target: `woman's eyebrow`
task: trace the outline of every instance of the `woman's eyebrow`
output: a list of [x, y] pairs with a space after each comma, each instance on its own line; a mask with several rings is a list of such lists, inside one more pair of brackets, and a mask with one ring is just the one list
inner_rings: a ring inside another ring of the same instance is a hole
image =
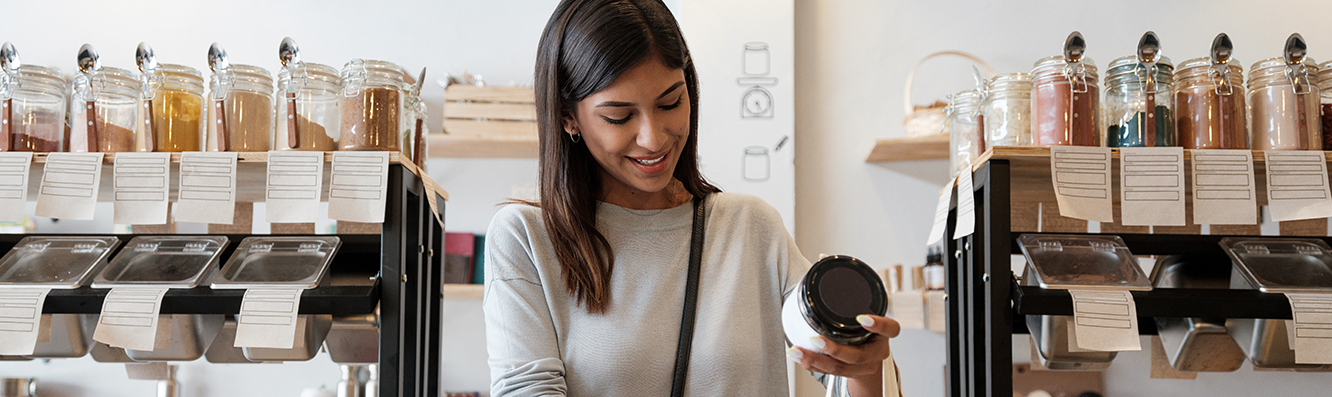
[[[628, 102], [614, 101], [607, 101], [601, 103], [596, 106], [597, 108], [608, 107], [630, 107], [634, 105]], [[681, 81], [674, 84], [669, 88], [662, 93], [658, 98], [659, 99], [663, 98], [676, 90], [685, 84], [683, 81]]]
[[685, 84], [685, 82], [681, 81], [678, 82], [674, 84], [662, 93], [658, 98], [659, 99], [663, 98], [669, 94]]

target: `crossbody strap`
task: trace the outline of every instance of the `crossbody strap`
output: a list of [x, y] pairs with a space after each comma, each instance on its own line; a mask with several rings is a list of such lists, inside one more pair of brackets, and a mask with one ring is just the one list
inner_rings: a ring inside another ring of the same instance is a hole
[[705, 228], [705, 197], [694, 197], [694, 216], [691, 236], [689, 264], [681, 324], [671, 392], [670, 396], [677, 397], [683, 396], [685, 383], [689, 364], [697, 307], [698, 288]]

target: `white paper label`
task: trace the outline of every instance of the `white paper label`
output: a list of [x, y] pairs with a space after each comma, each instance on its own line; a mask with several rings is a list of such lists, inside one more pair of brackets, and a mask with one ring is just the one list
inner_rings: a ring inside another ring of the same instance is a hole
[[973, 234], [975, 230], [975, 209], [973, 185], [973, 175], [969, 170], [957, 175], [957, 214], [955, 222], [955, 229], [952, 238], [957, 239]]
[[36, 216], [76, 220], [90, 220], [94, 218], [102, 165], [103, 153], [50, 153], [47, 157], [36, 206]]
[[1060, 215], [1066, 217], [1101, 222], [1113, 222], [1111, 163], [1112, 153], [1110, 148], [1072, 146], [1051, 146], [1051, 170], [1052, 182]]
[[1130, 291], [1082, 290], [1069, 289], [1074, 308], [1073, 323], [1070, 332], [1070, 351], [1141, 351], [1135, 304]]
[[24, 222], [28, 190], [29, 174], [33, 152], [0, 152], [0, 221], [11, 222]]
[[1120, 149], [1121, 157], [1120, 191], [1121, 195], [1121, 223], [1125, 225], [1148, 226], [1186, 226], [1183, 147], [1126, 147]]
[[158, 225], [167, 223], [170, 180], [171, 154], [166, 152], [138, 153], [117, 153], [113, 169], [114, 209], [114, 223], [133, 225]]
[[933, 245], [942, 241], [946, 231], [946, 222], [953, 196], [953, 188], [958, 180], [955, 178], [945, 185], [940, 193], [939, 200], [937, 203], [933, 225], [928, 238], [927, 245]]
[[[1289, 333], [1293, 334], [1291, 346], [1294, 351], [1296, 364], [1332, 364], [1332, 293], [1286, 293], [1292, 307], [1293, 321], [1287, 323]], [[1293, 331], [1289, 328], [1293, 322]]]
[[902, 328], [907, 329], [921, 329], [925, 328], [925, 320], [924, 297], [921, 290], [898, 291], [891, 296], [891, 317], [899, 323]]
[[94, 340], [115, 347], [136, 350], [153, 350], [157, 339], [161, 302], [168, 288], [113, 288], [106, 296], [94, 335]]
[[274, 289], [250, 289], [245, 292], [238, 320], [234, 346], [239, 347], [288, 349], [295, 347], [299, 304], [303, 289], [298, 288], [286, 289], [278, 288]]
[[1269, 213], [1274, 221], [1284, 221], [1332, 217], [1332, 193], [1329, 189], [1325, 154], [1321, 151], [1265, 151]]
[[180, 222], [195, 222], [219, 224], [232, 224], [234, 220], [236, 187], [237, 152], [183, 152], [180, 168], [181, 175], [176, 214], [176, 220]]
[[305, 223], [316, 222], [319, 217], [318, 209], [322, 190], [322, 179], [324, 163], [324, 152], [288, 151], [270, 151], [268, 156], [266, 186], [266, 221], [273, 223]]
[[380, 223], [384, 220], [387, 196], [389, 157], [390, 151], [354, 151], [350, 152], [333, 152], [331, 179], [329, 190], [328, 218], [333, 220], [370, 223]]
[[1193, 181], [1193, 223], [1200, 225], [1204, 224], [1219, 225], [1258, 225], [1255, 176], [1251, 150], [1206, 150], [1196, 149], [1191, 151], [1192, 157]]
[[37, 343], [42, 332], [42, 311], [45, 299], [50, 290], [46, 289], [33, 288], [29, 289], [17, 288], [13, 289], [0, 289], [0, 355], [33, 355]]

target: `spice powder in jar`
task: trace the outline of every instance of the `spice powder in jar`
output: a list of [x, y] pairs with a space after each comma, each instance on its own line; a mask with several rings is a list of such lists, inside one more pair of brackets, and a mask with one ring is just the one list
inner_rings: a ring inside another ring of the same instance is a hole
[[1180, 64], [1175, 74], [1175, 121], [1179, 142], [1185, 149], [1249, 149], [1243, 79], [1243, 70], [1238, 61], [1232, 60], [1222, 64], [1213, 64], [1212, 59], [1205, 57], [1185, 61]]
[[[128, 70], [111, 67], [104, 67], [94, 73], [76, 75], [72, 92], [69, 125], [71, 129], [68, 147], [70, 151], [105, 152], [131, 152], [136, 150], [136, 134], [135, 127], [140, 123], [138, 102], [141, 86], [136, 76]], [[93, 126], [96, 132], [96, 140], [90, 149], [88, 142], [88, 111], [93, 110], [86, 102], [94, 101], [96, 113], [93, 118]]]
[[390, 62], [354, 59], [345, 65], [341, 74], [344, 95], [340, 98], [341, 124], [342, 132], [339, 138], [339, 150], [380, 150], [399, 151], [403, 100], [403, 93], [406, 88], [404, 69]]
[[1321, 115], [1320, 119], [1322, 139], [1323, 144], [1322, 148], [1327, 149], [1332, 148], [1332, 61], [1321, 63], [1318, 73], [1318, 84], [1320, 91], [1320, 105]]
[[[1175, 146], [1174, 120], [1172, 112], [1173, 65], [1168, 57], [1161, 56], [1154, 64], [1141, 63], [1136, 56], [1120, 57], [1111, 63], [1106, 75], [1106, 91], [1102, 106], [1106, 124], [1105, 145], [1111, 147], [1164, 147]], [[1149, 82], [1149, 70], [1153, 73]]]
[[[275, 125], [274, 150], [295, 150], [332, 151], [337, 149], [337, 141], [340, 131], [339, 101], [342, 97], [338, 70], [326, 65], [304, 62], [291, 69], [284, 68], [279, 71], [276, 92], [275, 113], [278, 119]], [[297, 130], [298, 144], [293, 148], [288, 140], [291, 123], [286, 119], [289, 111], [287, 93], [294, 94], [295, 110], [293, 119]]]
[[[269, 150], [274, 128], [273, 109], [273, 81], [268, 71], [256, 66], [235, 64], [223, 73], [229, 74], [221, 77], [215, 72], [209, 88], [214, 92], [210, 96], [210, 102], [222, 97], [226, 114], [227, 142], [227, 151], [246, 152], [265, 152]], [[210, 103], [208, 137], [206, 144], [207, 150], [217, 150], [217, 134], [222, 125], [218, 122], [217, 107]]]
[[1099, 89], [1095, 64], [1088, 58], [1084, 58], [1080, 64], [1070, 64], [1061, 56], [1053, 56], [1037, 61], [1032, 72], [1032, 119], [1031, 136], [1033, 146], [1073, 145], [1078, 146], [1101, 146], [1097, 123], [1099, 101]]
[[153, 123], [152, 139], [154, 151], [167, 152], [199, 151], [203, 149], [202, 143], [204, 110], [203, 103], [204, 79], [196, 69], [187, 66], [172, 64], [161, 64], [150, 78], [159, 83], [149, 85], [147, 94], [151, 99]]
[[64, 152], [65, 115], [66, 111], [66, 84], [62, 74], [58, 69], [34, 65], [22, 65], [17, 72], [18, 83], [11, 94], [10, 123], [12, 123], [11, 151], [50, 152]]
[[1251, 150], [1322, 150], [1322, 144], [1319, 96], [1319, 90], [1316, 82], [1318, 67], [1307, 57], [1304, 63], [1297, 65], [1287, 65], [1283, 56], [1256, 62], [1249, 71], [1248, 100], [1250, 115]]

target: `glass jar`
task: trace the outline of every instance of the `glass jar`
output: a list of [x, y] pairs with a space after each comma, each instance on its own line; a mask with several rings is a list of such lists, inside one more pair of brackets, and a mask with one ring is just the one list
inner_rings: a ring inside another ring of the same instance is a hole
[[984, 140], [981, 134], [981, 129], [978, 123], [978, 115], [980, 99], [980, 93], [975, 90], [967, 90], [952, 95], [948, 107], [945, 111], [948, 116], [947, 125], [949, 129], [950, 139], [950, 160], [952, 175], [956, 175], [960, 172], [969, 171], [975, 160], [983, 151]]
[[1248, 94], [1251, 146], [1255, 150], [1322, 150], [1319, 110], [1320, 92], [1315, 80], [1319, 70], [1313, 60], [1306, 58], [1302, 64], [1288, 65], [1282, 56], [1254, 63], [1249, 73]]
[[1318, 78], [1318, 85], [1320, 93], [1320, 101], [1321, 115], [1320, 119], [1323, 149], [1332, 148], [1332, 60], [1319, 65]]
[[841, 255], [833, 255], [821, 259], [812, 265], [796, 287], [784, 301], [781, 310], [781, 317], [784, 333], [792, 344], [810, 350], [819, 351], [809, 343], [813, 338], [821, 336], [835, 343], [847, 345], [859, 345], [867, 342], [874, 333], [863, 328], [856, 319], [859, 315], [871, 315], [882, 316], [886, 313], [889, 299], [882, 280], [869, 265], [855, 258]]
[[143, 149], [148, 151], [167, 152], [199, 151], [203, 149], [204, 122], [202, 123], [205, 113], [203, 105], [204, 79], [198, 70], [187, 66], [174, 64], [160, 64], [143, 85], [143, 93], [142, 100], [148, 101], [149, 115], [144, 116], [151, 131]]
[[4, 80], [0, 85], [0, 99], [9, 112], [8, 125], [0, 126], [0, 134], [8, 134], [7, 140], [0, 136], [3, 146], [0, 150], [10, 151], [55, 152], [64, 151], [64, 142], [67, 87], [63, 75], [58, 69], [34, 65], [22, 65], [13, 76], [0, 71]]
[[[332, 151], [337, 149], [337, 142], [340, 135], [341, 116], [339, 112], [339, 103], [341, 84], [337, 69], [326, 65], [303, 62], [291, 69], [283, 68], [278, 75], [278, 100], [276, 104], [275, 112], [281, 119], [275, 126], [273, 149], [278, 150]], [[289, 131], [294, 125], [296, 133], [296, 145], [291, 144]], [[288, 105], [294, 99], [294, 111], [289, 112]]]
[[1036, 61], [1032, 73], [1032, 125], [1031, 129], [1032, 145], [1037, 146], [1067, 145], [1084, 146], [1102, 146], [1101, 135], [1098, 131], [1099, 90], [1097, 69], [1091, 58], [1084, 58], [1078, 63], [1067, 63], [1063, 56], [1053, 56]]
[[138, 101], [141, 90], [140, 80], [129, 70], [111, 67], [104, 67], [90, 74], [77, 73], [73, 79], [68, 122], [70, 129], [68, 148], [70, 152], [132, 152], [136, 150], [136, 140], [139, 123]]
[[1224, 64], [1214, 65], [1211, 58], [1204, 57], [1188, 60], [1181, 63], [1175, 73], [1176, 88], [1174, 92], [1175, 122], [1178, 143], [1186, 149], [1249, 149], [1242, 65], [1233, 59]]
[[425, 158], [429, 155], [426, 151], [426, 146], [428, 139], [428, 130], [427, 126], [428, 118], [426, 105], [417, 93], [408, 91], [407, 96], [404, 115], [404, 122], [408, 128], [404, 128], [403, 138], [402, 153], [409, 158], [419, 167], [425, 168]]
[[984, 127], [985, 147], [1002, 146], [1024, 146], [1031, 144], [1031, 79], [1028, 73], [1010, 73], [996, 76], [989, 81], [982, 102], [982, 110], [983, 122], [979, 123]]
[[1150, 66], [1140, 62], [1135, 55], [1112, 60], [1107, 72], [1105, 100], [1103, 104], [1105, 128], [1105, 145], [1111, 147], [1167, 147], [1176, 145], [1172, 112], [1173, 65], [1167, 57], [1162, 56], [1154, 65], [1155, 70], [1149, 70]]
[[[214, 72], [209, 84], [208, 125], [205, 146], [208, 151], [264, 152], [269, 151], [274, 129], [273, 80], [270, 73], [265, 69], [253, 65], [234, 64], [221, 73]], [[224, 147], [219, 148], [219, 133], [224, 127], [226, 140]]]
[[340, 99], [341, 123], [341, 133], [337, 150], [380, 150], [397, 151], [401, 146], [401, 126], [405, 103], [403, 96], [407, 88], [404, 78], [404, 70], [396, 64], [383, 61], [354, 59], [347, 63], [341, 71], [342, 85], [342, 95]]

